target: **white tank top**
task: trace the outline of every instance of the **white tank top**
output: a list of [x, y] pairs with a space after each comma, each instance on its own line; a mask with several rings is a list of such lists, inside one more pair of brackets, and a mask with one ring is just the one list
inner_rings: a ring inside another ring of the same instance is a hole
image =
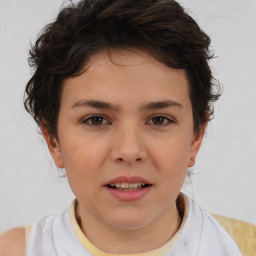
[[[203, 210], [192, 200], [185, 197], [186, 204], [185, 209], [185, 217], [179, 230], [173, 238], [163, 246], [153, 251], [140, 254], [129, 254], [133, 256], [194, 256], [242, 256], [237, 246], [231, 237], [227, 233], [210, 214]], [[112, 256], [116, 255], [103, 252], [97, 248], [85, 237], [75, 219], [74, 204], [69, 209], [57, 215], [46, 216], [36, 221], [33, 225], [27, 241], [27, 251], [26, 256]]]

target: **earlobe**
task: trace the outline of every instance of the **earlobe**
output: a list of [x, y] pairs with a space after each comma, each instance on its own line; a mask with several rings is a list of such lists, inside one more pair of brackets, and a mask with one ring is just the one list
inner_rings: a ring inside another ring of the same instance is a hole
[[195, 158], [193, 157], [191, 157], [188, 164], [188, 167], [193, 167], [195, 163]]
[[207, 121], [205, 124], [200, 127], [200, 131], [194, 135], [194, 137], [191, 145], [190, 152], [190, 158], [188, 162], [188, 167], [193, 167], [195, 163], [196, 156], [199, 150], [202, 143], [205, 132], [207, 125]]
[[53, 136], [49, 133], [49, 130], [47, 126], [43, 124], [40, 124], [40, 128], [42, 132], [44, 138], [46, 142], [51, 155], [55, 163], [58, 168], [64, 168], [60, 147], [58, 140]]

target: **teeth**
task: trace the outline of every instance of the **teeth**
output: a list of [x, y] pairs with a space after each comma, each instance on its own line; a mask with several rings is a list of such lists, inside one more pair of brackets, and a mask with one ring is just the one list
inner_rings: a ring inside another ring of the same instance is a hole
[[126, 188], [130, 188], [129, 187], [128, 183], [121, 183], [121, 187], [122, 189]]
[[137, 184], [135, 183], [130, 184], [128, 185], [130, 189], [131, 188], [136, 188], [137, 186]]
[[117, 183], [115, 184], [111, 184], [111, 187], [121, 188], [121, 183]]
[[145, 183], [128, 183], [122, 182], [124, 183], [118, 183], [109, 185], [112, 186], [110, 187], [116, 188], [120, 190], [126, 190], [126, 189], [130, 190], [134, 190], [139, 189], [144, 186], [145, 186]]

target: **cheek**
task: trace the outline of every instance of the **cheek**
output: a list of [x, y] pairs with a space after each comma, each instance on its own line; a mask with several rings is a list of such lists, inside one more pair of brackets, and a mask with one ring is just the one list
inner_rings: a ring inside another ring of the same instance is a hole
[[70, 139], [66, 138], [61, 145], [61, 150], [62, 158], [68, 177], [72, 178], [76, 178], [78, 180], [85, 176], [88, 178], [93, 177], [99, 175], [99, 171], [107, 156], [108, 148], [104, 145], [108, 145], [99, 140], [88, 137], [83, 137], [79, 136], [75, 137], [73, 135]]
[[[182, 172], [186, 172], [190, 153], [190, 146], [189, 139], [185, 135], [180, 137], [175, 136], [164, 139], [166, 140], [157, 141], [152, 148], [150, 155], [152, 160], [155, 164], [157, 169], [161, 171], [161, 170], [165, 172], [171, 176], [176, 174], [175, 173], [179, 174]], [[170, 170], [168, 172], [165, 170]]]
[[106, 154], [106, 149], [104, 148], [102, 143], [97, 143], [97, 140], [93, 143], [89, 140], [77, 140], [73, 138], [70, 142], [67, 140], [65, 144], [63, 144], [62, 156], [69, 184], [73, 192], [77, 198], [85, 197], [89, 200], [88, 198], [93, 198], [93, 194], [95, 194], [99, 186], [95, 186], [96, 182], [100, 184], [102, 179], [101, 175], [102, 165], [105, 160]]
[[178, 196], [187, 174], [187, 168], [188, 150], [183, 147], [179, 146], [174, 146], [171, 144], [164, 143], [164, 145], [154, 152], [155, 159], [153, 159], [155, 167], [158, 173], [157, 178], [157, 186], [161, 195], [160, 196], [165, 203], [169, 202], [173, 200]]

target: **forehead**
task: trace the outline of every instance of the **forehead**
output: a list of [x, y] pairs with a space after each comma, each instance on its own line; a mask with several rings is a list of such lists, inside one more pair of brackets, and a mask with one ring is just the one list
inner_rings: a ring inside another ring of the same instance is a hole
[[92, 55], [79, 76], [66, 79], [63, 84], [63, 89], [61, 102], [74, 102], [84, 97], [89, 98], [96, 98], [99, 100], [105, 100], [106, 98], [110, 101], [114, 101], [118, 103], [123, 104], [131, 102], [152, 101], [156, 101], [168, 96], [170, 100], [178, 100], [183, 101], [189, 99], [189, 88], [187, 79], [184, 70], [179, 70], [168, 67], [146, 53], [142, 51], [132, 49], [128, 50], [117, 49], [110, 51], [104, 50]]

